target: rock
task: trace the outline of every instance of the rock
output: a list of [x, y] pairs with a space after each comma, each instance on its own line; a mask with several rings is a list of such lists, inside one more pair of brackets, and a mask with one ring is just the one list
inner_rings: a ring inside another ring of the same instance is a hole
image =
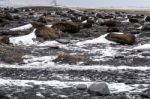
[[146, 16], [145, 19], [146, 22], [150, 22], [150, 16]]
[[118, 99], [130, 99], [128, 96], [124, 95], [119, 95], [115, 98]]
[[105, 96], [110, 94], [109, 88], [108, 87], [106, 83], [102, 82], [98, 82], [91, 84], [88, 89], [88, 93], [92, 95], [97, 96], [97, 95], [100, 96]]
[[78, 84], [76, 88], [79, 90], [86, 90], [87, 89], [87, 85], [83, 84], [79, 84], [79, 86]]
[[38, 22], [33, 22], [32, 25], [35, 29], [36, 28], [35, 34], [37, 38], [42, 38], [44, 40], [54, 40], [59, 38], [60, 36], [59, 32], [58, 32], [55, 30], [51, 28], [47, 27], [42, 24]]
[[82, 23], [82, 27], [85, 28], [91, 28], [94, 22], [91, 20], [86, 20], [86, 22], [84, 23]]
[[145, 22], [141, 29], [143, 31], [149, 31], [150, 29], [150, 22], [146, 22], [146, 24]]
[[115, 27], [108, 27], [107, 30], [107, 32], [119, 32], [119, 29]]
[[67, 53], [65, 53], [58, 55], [58, 56], [54, 61], [53, 59], [54, 62], [63, 63], [72, 64], [70, 65], [75, 64], [76, 64], [80, 62], [82, 62], [86, 65], [94, 64], [95, 62], [91, 60], [83, 55], [80, 55], [76, 54], [72, 55]]
[[107, 20], [109, 21], [105, 21], [104, 23], [101, 23], [101, 25], [105, 25], [109, 27], [115, 27], [116, 25], [116, 21], [112, 20]]
[[0, 44], [10, 44], [9, 37], [5, 37], [7, 36], [4, 37], [0, 37]]
[[113, 33], [109, 33], [105, 38], [111, 41], [112, 41], [122, 44], [127, 44], [131, 45], [135, 43], [135, 36], [133, 34], [129, 33], [121, 33], [117, 32], [119, 33], [115, 32]]
[[145, 94], [146, 93], [142, 93], [139, 95], [143, 98], [145, 98], [149, 99], [150, 98], [149, 95]]
[[41, 17], [36, 21], [44, 24], [47, 24], [47, 20], [43, 17]]
[[133, 18], [129, 18], [129, 22], [134, 23], [138, 23], [140, 21], [137, 19]]
[[0, 99], [11, 99], [3, 93], [4, 94], [0, 93]]
[[61, 22], [53, 24], [52, 28], [56, 30], [58, 30], [64, 32], [72, 33], [76, 33], [80, 31], [80, 28], [78, 24], [67, 22]]

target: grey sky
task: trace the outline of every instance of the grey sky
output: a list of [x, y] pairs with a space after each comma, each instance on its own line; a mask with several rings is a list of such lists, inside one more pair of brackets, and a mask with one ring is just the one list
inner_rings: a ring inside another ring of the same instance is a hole
[[150, 0], [57, 0], [58, 3], [62, 5], [73, 6], [89, 7], [150, 7]]

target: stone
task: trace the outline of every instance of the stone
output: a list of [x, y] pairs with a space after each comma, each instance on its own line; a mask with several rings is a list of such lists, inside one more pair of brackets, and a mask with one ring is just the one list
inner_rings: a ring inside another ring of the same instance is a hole
[[10, 44], [9, 37], [5, 37], [7, 36], [4, 37], [0, 37], [0, 44]]
[[107, 30], [107, 32], [119, 32], [119, 29], [115, 27], [108, 27]]
[[74, 23], [68, 22], [58, 22], [60, 23], [56, 23], [52, 25], [52, 28], [56, 30], [58, 30], [64, 32], [72, 33], [76, 33], [80, 31], [80, 29], [79, 25]]
[[137, 19], [133, 18], [129, 18], [129, 22], [134, 23], [138, 23], [140, 21]]
[[44, 25], [38, 22], [36, 23], [37, 22], [33, 22], [32, 25], [35, 29], [36, 28], [35, 34], [37, 38], [42, 38], [44, 40], [54, 40], [59, 38], [60, 36], [59, 32], [58, 32], [55, 30], [49, 27], [47, 27]]
[[145, 19], [146, 22], [150, 22], [150, 16], [146, 16]]
[[116, 42], [122, 44], [127, 44], [131, 45], [135, 43], [135, 36], [133, 34], [129, 33], [121, 33], [117, 32], [119, 33], [116, 32], [112, 33], [114, 32], [110, 33], [105, 37], [107, 40], [108, 40]]
[[109, 88], [108, 87], [106, 83], [104, 82], [97, 82], [92, 84], [91, 84], [88, 89], [88, 93], [95, 96], [106, 96], [110, 94]]
[[87, 89], [87, 85], [83, 84], [79, 84], [79, 86], [78, 84], [76, 88], [79, 90], [86, 90]]
[[107, 20], [109, 21], [104, 21], [106, 22], [102, 23], [108, 27], [115, 27], [116, 25], [116, 21], [112, 20]]
[[150, 22], [145, 22], [141, 29], [143, 31], [149, 31], [150, 29]]
[[119, 95], [115, 98], [118, 99], [130, 99], [128, 96], [124, 95]]

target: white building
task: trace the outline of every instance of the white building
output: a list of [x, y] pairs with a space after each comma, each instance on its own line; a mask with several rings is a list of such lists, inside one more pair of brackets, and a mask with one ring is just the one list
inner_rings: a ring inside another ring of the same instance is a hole
[[0, 0], [0, 7], [18, 7], [31, 6], [52, 6], [56, 5], [56, 0]]

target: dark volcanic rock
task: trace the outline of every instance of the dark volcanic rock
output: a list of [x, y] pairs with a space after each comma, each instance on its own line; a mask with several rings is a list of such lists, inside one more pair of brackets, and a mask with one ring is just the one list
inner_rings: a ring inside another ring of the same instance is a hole
[[9, 37], [0, 37], [0, 44], [10, 44]]
[[109, 27], [115, 27], [116, 25], [116, 21], [112, 20], [107, 20], [109, 21], [105, 21], [104, 23], [101, 23], [101, 25], [105, 25]]
[[130, 45], [135, 43], [135, 36], [133, 34], [129, 33], [118, 34], [116, 33], [110, 33], [106, 36], [106, 40], [107, 39], [111, 41], [114, 41], [121, 44], [129, 44]]
[[97, 83], [93, 83], [93, 84], [89, 86], [88, 91], [88, 93], [94, 96], [105, 96], [110, 94], [109, 88], [108, 87], [106, 83], [102, 82], [95, 82]]
[[78, 25], [74, 23], [64, 22], [61, 22], [53, 24], [52, 28], [63, 32], [74, 33], [76, 33], [80, 31], [80, 29], [79, 25]]

